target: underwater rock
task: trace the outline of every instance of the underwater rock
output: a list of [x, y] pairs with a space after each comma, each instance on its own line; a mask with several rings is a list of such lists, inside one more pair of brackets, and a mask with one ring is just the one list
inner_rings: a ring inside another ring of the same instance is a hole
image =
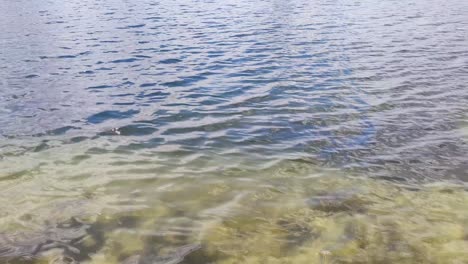
[[139, 255], [134, 255], [132, 256], [131, 256], [126, 259], [121, 263], [123, 264], [139, 264], [140, 262], [141, 256]]
[[188, 245], [175, 248], [164, 254], [156, 255], [143, 255], [145, 254], [138, 255], [134, 255], [127, 258], [121, 263], [126, 264], [177, 264], [182, 262], [186, 256], [202, 248], [199, 244], [191, 244], [193, 245]]
[[337, 213], [341, 212], [358, 213], [362, 213], [366, 211], [366, 206], [369, 202], [359, 198], [358, 196], [351, 192], [339, 192], [337, 193], [329, 193], [315, 196], [311, 198], [306, 201], [310, 208], [328, 213]]
[[39, 258], [45, 253], [56, 249], [60, 249], [64, 255], [71, 255], [79, 254], [80, 250], [76, 246], [79, 241], [86, 236], [89, 226], [81, 222], [74, 218], [72, 218], [67, 222], [54, 226], [49, 226], [44, 228], [43, 230], [31, 232], [17, 232], [9, 234], [6, 233], [0, 234], [0, 262], [10, 262], [14, 260], [28, 263]]

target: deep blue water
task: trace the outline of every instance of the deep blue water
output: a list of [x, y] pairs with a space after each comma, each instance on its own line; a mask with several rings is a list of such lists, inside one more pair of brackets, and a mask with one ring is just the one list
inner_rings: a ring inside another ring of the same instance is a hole
[[138, 136], [165, 144], [175, 144], [190, 153], [201, 149], [218, 153], [228, 149], [239, 154], [254, 151], [266, 159], [307, 157], [338, 165], [393, 167], [383, 173], [403, 169], [406, 174], [418, 177], [442, 177], [446, 168], [458, 167], [467, 158], [464, 145], [456, 131], [466, 112], [467, 51], [466, 6], [464, 1], [369, 1], [225, 1], [133, 2], [101, 1], [72, 1], [67, 3], [52, 1], [2, 1], [1, 32], [1, 94], [0, 131], [5, 143], [17, 148], [24, 148], [21, 138], [38, 137], [66, 140], [76, 135], [92, 138], [100, 135], [111, 136], [105, 131], [123, 129], [123, 134], [138, 142]]

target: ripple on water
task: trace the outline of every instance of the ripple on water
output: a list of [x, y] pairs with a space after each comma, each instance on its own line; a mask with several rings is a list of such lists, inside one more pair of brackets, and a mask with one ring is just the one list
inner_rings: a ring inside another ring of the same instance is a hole
[[468, 69], [466, 0], [396, 1], [359, 0], [351, 4], [347, 1], [274, 1], [138, 1], [122, 3], [114, 0], [28, 1], [3, 1], [0, 10], [0, 233], [0, 262], [27, 263], [61, 262], [118, 263], [320, 263], [465, 263], [467, 242], [466, 192], [468, 151], [466, 126]]
[[87, 122], [91, 123], [92, 124], [97, 124], [113, 119], [123, 119], [130, 118], [135, 115], [139, 113], [139, 111], [137, 110], [129, 110], [127, 111], [104, 111], [93, 115], [87, 118]]

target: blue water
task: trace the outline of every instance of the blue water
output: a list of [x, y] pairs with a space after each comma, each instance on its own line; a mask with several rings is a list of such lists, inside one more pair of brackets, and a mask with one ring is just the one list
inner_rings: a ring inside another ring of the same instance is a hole
[[[4, 139], [14, 137], [20, 140], [13, 148], [24, 148], [20, 139], [42, 135], [54, 135], [54, 131], [69, 128], [68, 133], [92, 138], [109, 130], [130, 127], [132, 132], [125, 132], [126, 136], [152, 135], [151, 139], [167, 144], [175, 144], [188, 151], [204, 149], [219, 152], [227, 148], [240, 153], [255, 151], [268, 159], [309, 157], [340, 166], [362, 161], [382, 166], [387, 159], [399, 161], [397, 155], [403, 151], [421, 161], [421, 148], [407, 143], [426, 137], [424, 150], [445, 143], [453, 146], [450, 162], [461, 163], [466, 157], [456, 135], [441, 136], [439, 132], [452, 133], [466, 109], [466, 20], [464, 2], [451, 0], [442, 4], [437, 1], [415, 1], [411, 3], [362, 1], [315, 2], [299, 1], [287, 3], [281, 1], [183, 2], [101, 2], [85, 1], [64, 3], [52, 1], [46, 2], [2, 1], [1, 83], [2, 109], [0, 113], [0, 132]], [[448, 165], [437, 159], [432, 170], [425, 163], [418, 178], [434, 174], [444, 176], [435, 168]], [[58, 139], [67, 140], [67, 132]]]

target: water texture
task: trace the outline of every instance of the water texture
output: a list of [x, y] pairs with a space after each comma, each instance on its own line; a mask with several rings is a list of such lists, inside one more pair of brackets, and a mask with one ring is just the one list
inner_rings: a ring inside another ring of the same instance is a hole
[[424, 263], [468, 263], [468, 185], [468, 2], [460, 0], [379, 1], [375, 0], [328, 0], [126, 1], [0, 0], [0, 209], [0, 263]]

